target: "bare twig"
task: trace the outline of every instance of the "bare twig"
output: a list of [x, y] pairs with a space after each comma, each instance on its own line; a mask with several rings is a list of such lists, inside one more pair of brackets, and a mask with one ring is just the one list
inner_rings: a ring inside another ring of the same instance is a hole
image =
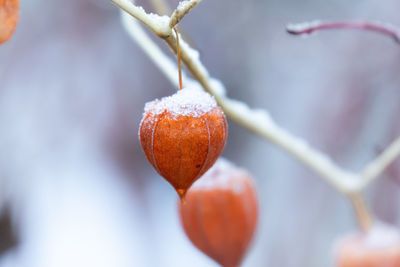
[[378, 177], [400, 154], [400, 137], [399, 137], [374, 160], [366, 166], [361, 175], [362, 179], [360, 187], [366, 187], [373, 179]]
[[357, 21], [333, 21], [329, 22], [315, 21], [311, 21], [313, 22], [308, 22], [296, 24], [289, 24], [287, 27], [287, 32], [291, 34], [298, 35], [303, 35], [310, 34], [316, 31], [334, 29], [357, 29], [361, 30], [372, 31], [382, 34], [386, 35], [394, 39], [396, 42], [400, 44], [400, 30], [390, 24], [381, 22]]

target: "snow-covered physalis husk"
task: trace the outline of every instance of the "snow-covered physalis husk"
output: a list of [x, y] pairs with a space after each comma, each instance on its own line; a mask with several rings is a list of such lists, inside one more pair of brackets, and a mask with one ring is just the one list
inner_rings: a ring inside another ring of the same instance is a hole
[[227, 122], [222, 110], [216, 103], [215, 99], [196, 85], [188, 87], [184, 88], [171, 96], [150, 102], [145, 105], [145, 110], [139, 131], [139, 138], [146, 156], [157, 172], [167, 180], [176, 190], [182, 199], [190, 186], [213, 165], [222, 152], [226, 142], [227, 136]]
[[258, 208], [256, 192], [249, 174], [226, 160], [220, 158], [213, 167], [198, 180], [194, 184], [188, 191], [185, 198], [185, 202], [180, 202], [180, 214], [183, 227], [188, 237], [196, 247], [223, 266], [226, 267], [238, 267], [242, 261], [245, 255], [254, 234], [258, 217]]
[[19, 0], [0, 0], [0, 44], [6, 42], [11, 36], [17, 24], [19, 17]]
[[368, 232], [349, 235], [339, 240], [335, 247], [336, 265], [338, 267], [400, 267], [400, 233], [396, 228], [382, 223], [376, 223]]

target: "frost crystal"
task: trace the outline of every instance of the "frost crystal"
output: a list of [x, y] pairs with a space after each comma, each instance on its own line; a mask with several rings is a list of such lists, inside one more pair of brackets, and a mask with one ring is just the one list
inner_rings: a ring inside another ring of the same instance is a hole
[[161, 28], [163, 29], [168, 27], [170, 18], [169, 17], [165, 15], [161, 16], [157, 14], [151, 13], [146, 15], [148, 15], [148, 16], [151, 20], [156, 26], [156, 27]]
[[209, 94], [203, 90], [198, 86], [191, 84], [191, 85], [178, 91], [178, 92], [171, 96], [165, 97], [160, 100], [156, 100], [146, 103], [145, 108], [145, 114], [150, 112], [156, 115], [167, 111], [174, 116], [182, 115], [189, 116], [197, 117], [201, 116], [217, 106], [215, 99]]

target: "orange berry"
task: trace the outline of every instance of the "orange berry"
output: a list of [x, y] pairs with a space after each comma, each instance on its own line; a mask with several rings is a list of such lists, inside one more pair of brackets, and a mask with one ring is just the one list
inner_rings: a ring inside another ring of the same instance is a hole
[[400, 267], [400, 235], [396, 228], [379, 223], [375, 225], [366, 233], [361, 233], [349, 235], [343, 238], [338, 242], [336, 250], [337, 263], [336, 266], [341, 267]]
[[227, 122], [222, 110], [216, 103], [213, 97], [199, 88], [191, 86], [178, 91], [176, 94], [146, 104], [144, 116], [140, 125], [139, 136], [142, 146], [147, 158], [159, 174], [165, 178], [176, 190], [182, 199], [190, 186], [213, 165], [222, 152], [226, 142], [227, 136]]
[[215, 165], [187, 191], [185, 202], [180, 202], [180, 214], [183, 227], [188, 237], [196, 247], [223, 266], [226, 267], [237, 267], [242, 262], [253, 236], [256, 227], [258, 215], [258, 209], [256, 193], [249, 174], [242, 169], [236, 167], [226, 160], [219, 159]]
[[19, 0], [0, 0], [0, 44], [6, 42], [11, 36], [17, 24], [19, 17]]

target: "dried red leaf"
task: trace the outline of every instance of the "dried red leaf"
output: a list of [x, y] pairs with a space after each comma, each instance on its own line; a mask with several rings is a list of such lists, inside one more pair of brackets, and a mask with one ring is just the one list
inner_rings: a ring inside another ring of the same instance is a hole
[[159, 174], [165, 178], [176, 190], [182, 198], [190, 186], [213, 165], [222, 152], [226, 142], [227, 136], [227, 124], [226, 119], [221, 108], [215, 105], [215, 101], [211, 96], [197, 89], [190, 89], [186, 88], [171, 97], [167, 98], [147, 104], [145, 114], [140, 126], [139, 135], [142, 146], [147, 158]]
[[256, 227], [258, 215], [257, 197], [249, 174], [245, 171], [234, 166], [228, 162], [220, 159], [211, 169], [188, 190], [185, 198], [185, 202], [180, 203], [180, 214], [183, 227], [188, 237], [196, 247], [225, 267], [237, 267], [242, 261], [247, 251]]
[[0, 0], [0, 44], [6, 42], [11, 36], [18, 22], [19, 16], [19, 0]]
[[400, 267], [400, 235], [397, 229], [386, 225], [378, 224], [371, 228], [368, 233], [362, 233], [350, 235], [340, 240], [340, 241], [337, 245], [337, 267]]

